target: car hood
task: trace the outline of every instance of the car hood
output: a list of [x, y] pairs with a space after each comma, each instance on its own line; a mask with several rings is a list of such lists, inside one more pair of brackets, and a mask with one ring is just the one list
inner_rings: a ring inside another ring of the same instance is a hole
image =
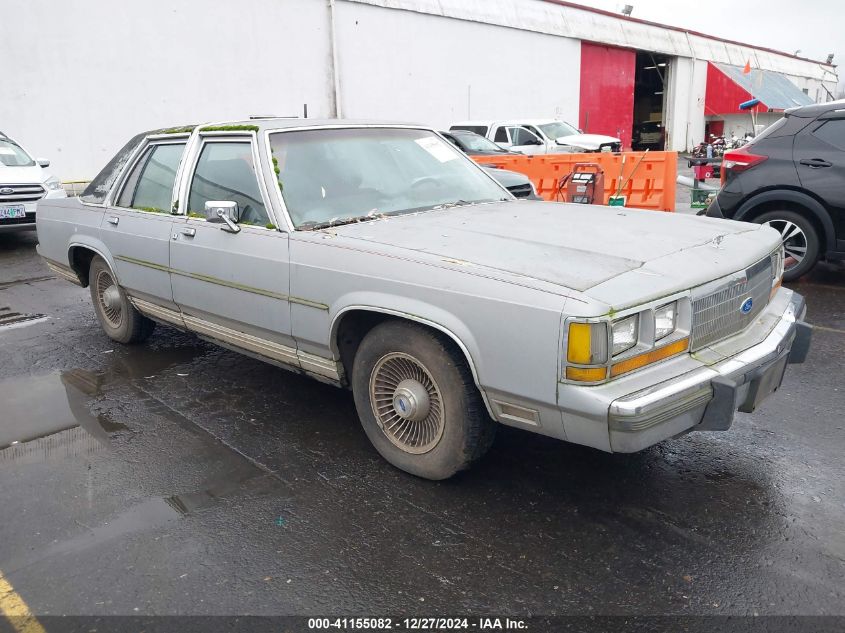
[[[631, 292], [631, 302], [655, 293], [667, 293], [692, 287], [738, 270], [774, 249], [777, 243], [777, 233], [754, 224], [653, 211], [545, 202], [503, 202], [446, 209], [393, 217], [330, 229], [339, 237], [348, 238], [367, 250], [379, 249], [386, 254], [402, 256], [414, 251], [420, 259], [436, 260], [440, 265], [500, 278], [566, 294], [574, 290], [588, 294], [590, 289], [634, 271], [644, 269]], [[611, 305], [620, 305], [612, 292], [599, 299]], [[662, 260], [672, 260], [665, 267]]]
[[521, 173], [508, 170], [482, 165], [483, 169], [498, 182], [502, 185], [507, 188], [515, 186], [524, 185], [531, 182], [528, 177]]
[[8, 184], [40, 184], [46, 181], [50, 176], [48, 172], [38, 165], [30, 166], [18, 166], [10, 167], [4, 166], [0, 162], [0, 186]]
[[598, 150], [601, 145], [609, 143], [621, 143], [620, 139], [613, 137], [603, 135], [591, 134], [576, 134], [557, 138], [556, 143], [562, 145], [576, 146], [581, 148]]

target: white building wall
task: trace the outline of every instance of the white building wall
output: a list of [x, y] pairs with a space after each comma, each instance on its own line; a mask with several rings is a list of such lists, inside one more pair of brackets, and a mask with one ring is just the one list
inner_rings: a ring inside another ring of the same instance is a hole
[[664, 117], [667, 124], [667, 150], [683, 151], [693, 147], [704, 136], [704, 107], [706, 87], [707, 61], [695, 60], [690, 58], [676, 57], [671, 62], [668, 75]]
[[466, 21], [351, 2], [337, 2], [336, 20], [342, 106], [343, 116], [351, 118], [384, 118], [422, 122], [445, 130], [452, 123], [469, 119], [499, 119], [520, 116], [528, 118], [558, 118], [578, 124], [581, 41], [476, 22]]
[[313, 0], [254, 0], [234, 6], [229, 0], [182, 2], [152, 0], [116, 2], [112, 0], [64, 0], [60, 2], [33, 2], [29, 0], [2, 0], [2, 22], [16, 26], [5, 31], [1, 60], [3, 87], [0, 103], [0, 128], [38, 155], [53, 160], [51, 171], [64, 180], [90, 179], [133, 134], [148, 129], [209, 120], [240, 118], [255, 114], [300, 115], [306, 102], [311, 116], [328, 116], [330, 105], [328, 11], [326, 3]]
[[[328, 0], [250, 0], [234, 6], [230, 0], [65, 0], [51, 3], [28, 0], [2, 0], [2, 19], [16, 28], [6, 30], [0, 68], [3, 81], [0, 127], [38, 155], [52, 159], [56, 174], [64, 180], [89, 179], [133, 133], [146, 129], [211, 120], [240, 119], [252, 114], [299, 115], [307, 102], [310, 117], [330, 116], [334, 110]], [[664, 53], [676, 58], [672, 92], [667, 96], [671, 148], [681, 150], [703, 135], [704, 60], [759, 67], [787, 74], [814, 98], [835, 91], [837, 79], [832, 66], [539, 0], [335, 0], [341, 99], [344, 116], [414, 120], [440, 127], [465, 118], [555, 117], [578, 122], [581, 40]]]

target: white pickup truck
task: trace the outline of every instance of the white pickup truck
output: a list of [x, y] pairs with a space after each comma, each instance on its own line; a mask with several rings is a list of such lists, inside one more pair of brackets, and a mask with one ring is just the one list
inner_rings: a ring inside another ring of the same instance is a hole
[[514, 119], [505, 121], [470, 121], [454, 123], [449, 130], [466, 130], [484, 136], [503, 147], [529, 155], [580, 152], [622, 151], [622, 144], [619, 138], [596, 134], [587, 134], [565, 122], [552, 119]]

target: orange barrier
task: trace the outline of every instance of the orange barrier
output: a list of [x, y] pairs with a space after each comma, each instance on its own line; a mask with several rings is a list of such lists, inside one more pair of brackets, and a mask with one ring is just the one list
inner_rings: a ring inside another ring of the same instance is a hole
[[[675, 211], [675, 203], [678, 152], [626, 152], [617, 154], [609, 153], [576, 153], [527, 156], [513, 155], [473, 156], [476, 162], [522, 173], [529, 177], [541, 197], [550, 201], [560, 201], [564, 199], [558, 192], [561, 179], [571, 172], [575, 163], [597, 163], [604, 171], [604, 195], [603, 204], [608, 204], [608, 197], [616, 195], [621, 180], [623, 184], [620, 195], [625, 197], [625, 206], [663, 211]], [[623, 155], [626, 161], [622, 165]]]

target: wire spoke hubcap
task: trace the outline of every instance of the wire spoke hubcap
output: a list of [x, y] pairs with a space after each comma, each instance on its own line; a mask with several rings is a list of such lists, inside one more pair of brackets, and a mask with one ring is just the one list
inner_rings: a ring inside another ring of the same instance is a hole
[[786, 220], [770, 220], [763, 223], [765, 225], [775, 229], [781, 234], [781, 238], [784, 246], [785, 256], [784, 269], [789, 270], [795, 268], [802, 262], [806, 254], [807, 248], [807, 239], [805, 233], [793, 222]]
[[432, 450], [442, 437], [444, 426], [444, 413], [442, 395], [436, 382], [424, 365], [411, 355], [399, 352], [391, 352], [379, 359], [372, 371], [369, 384], [371, 405], [377, 422], [387, 438], [399, 448], [408, 453], [421, 454]]
[[119, 289], [108, 271], [102, 270], [98, 274], [96, 280], [96, 291], [99, 303], [100, 310], [103, 316], [110, 326], [116, 328], [120, 327], [122, 320], [122, 301]]

